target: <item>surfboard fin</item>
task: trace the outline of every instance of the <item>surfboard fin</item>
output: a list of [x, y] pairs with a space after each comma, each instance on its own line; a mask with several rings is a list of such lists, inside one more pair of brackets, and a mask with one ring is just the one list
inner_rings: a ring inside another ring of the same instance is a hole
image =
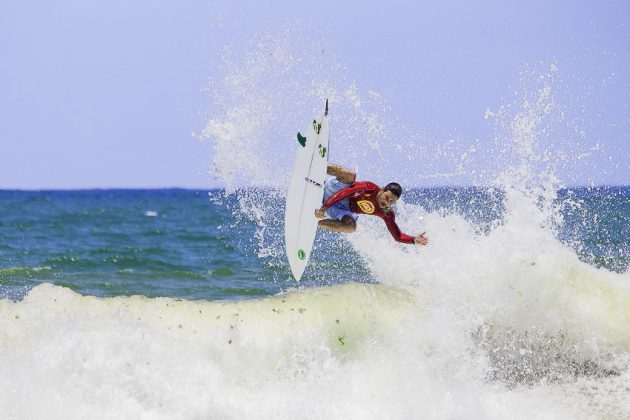
[[305, 147], [307, 138], [303, 136], [298, 131], [297, 135], [297, 139], [299, 143], [302, 147]]

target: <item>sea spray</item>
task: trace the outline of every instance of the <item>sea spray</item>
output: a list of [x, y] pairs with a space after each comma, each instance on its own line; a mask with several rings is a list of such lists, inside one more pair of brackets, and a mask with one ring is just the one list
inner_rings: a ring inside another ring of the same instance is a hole
[[[572, 383], [556, 390], [563, 394], [571, 394], [576, 405], [601, 393], [588, 391], [579, 396], [585, 382], [593, 388], [612, 393], [610, 399], [615, 402], [628, 379], [628, 350], [630, 346], [630, 280], [628, 273], [620, 274], [593, 267], [581, 261], [572, 248], [558, 239], [564, 220], [560, 209], [567, 201], [558, 201], [557, 192], [563, 185], [554, 175], [554, 166], [558, 161], [547, 146], [556, 116], [552, 85], [545, 83], [531, 95], [525, 91], [521, 106], [500, 113], [501, 141], [495, 139], [495, 147], [502, 147], [500, 161], [514, 163], [503, 167], [495, 181], [485, 188], [499, 192], [500, 203], [495, 201], [494, 217], [486, 220], [486, 229], [479, 229], [472, 220], [463, 218], [452, 206], [427, 212], [420, 207], [403, 202], [398, 207], [398, 221], [403, 230], [427, 231], [431, 239], [430, 247], [409, 249], [399, 245], [388, 245], [388, 235], [375, 220], [363, 220], [357, 234], [349, 238], [353, 246], [368, 263], [380, 282], [409, 290], [426, 300], [427, 315], [417, 327], [435, 347], [434, 351], [450, 360], [467, 360], [459, 371], [490, 383], [503, 382], [509, 387], [555, 383]], [[627, 413], [628, 407], [617, 404], [611, 408], [602, 408], [602, 412], [616, 417]], [[371, 245], [377, 241], [382, 244], [377, 248]], [[439, 331], [429, 337], [426, 332]]]
[[253, 224], [258, 227], [253, 237], [242, 239], [242, 245], [262, 259], [271, 267], [284, 265], [284, 242], [280, 226], [283, 221], [284, 199], [288, 177], [296, 149], [296, 133], [304, 128], [313, 116], [322, 112], [324, 101], [328, 99], [333, 114], [334, 142], [330, 151], [331, 160], [355, 169], [362, 174], [376, 176], [382, 172], [388, 157], [382, 154], [381, 146], [391, 142], [388, 119], [383, 116], [388, 106], [377, 92], [360, 88], [336, 62], [330, 49], [323, 51], [318, 43], [302, 35], [303, 27], [290, 27], [284, 32], [270, 31], [258, 34], [247, 44], [249, 48], [237, 55], [230, 48], [223, 52], [220, 62], [221, 76], [212, 79], [208, 88], [213, 104], [209, 121], [198, 137], [212, 142], [214, 150], [210, 171], [225, 187], [225, 194], [236, 197], [239, 205], [231, 207], [235, 220]]

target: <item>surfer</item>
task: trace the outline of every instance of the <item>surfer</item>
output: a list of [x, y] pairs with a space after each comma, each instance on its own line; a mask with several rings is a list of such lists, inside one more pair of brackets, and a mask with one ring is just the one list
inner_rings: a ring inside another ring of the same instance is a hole
[[371, 182], [356, 182], [356, 173], [344, 167], [334, 164], [327, 164], [327, 174], [336, 177], [324, 183], [324, 191], [323, 206], [315, 212], [315, 216], [319, 219], [318, 226], [331, 231], [346, 233], [351, 233], [355, 231], [358, 214], [374, 215], [382, 218], [392, 236], [396, 241], [408, 244], [428, 245], [428, 238], [424, 232], [414, 237], [401, 232], [395, 221], [395, 215], [391, 207], [402, 194], [402, 187], [397, 183], [393, 182], [388, 184], [382, 189]]

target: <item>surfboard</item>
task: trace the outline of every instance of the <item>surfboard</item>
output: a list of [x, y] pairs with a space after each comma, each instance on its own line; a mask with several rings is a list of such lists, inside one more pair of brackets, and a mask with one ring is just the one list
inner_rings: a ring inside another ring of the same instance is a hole
[[312, 120], [307, 129], [297, 135], [297, 151], [291, 175], [286, 199], [285, 216], [285, 247], [291, 271], [296, 281], [300, 280], [311, 256], [311, 252], [316, 233], [318, 221], [313, 212], [321, 207], [324, 191], [324, 183], [327, 169], [329, 140], [328, 107], [327, 99], [324, 114]]

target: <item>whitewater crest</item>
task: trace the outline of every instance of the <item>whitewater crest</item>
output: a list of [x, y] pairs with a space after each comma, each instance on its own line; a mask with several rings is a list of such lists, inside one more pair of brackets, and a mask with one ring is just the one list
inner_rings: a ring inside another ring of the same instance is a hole
[[[233, 302], [186, 301], [167, 298], [126, 297], [106, 298], [82, 296], [62, 287], [44, 284], [34, 288], [22, 302], [0, 301], [1, 336], [0, 359], [3, 377], [0, 403], [7, 418], [85, 418], [88, 412], [91, 418], [187, 418], [203, 416], [233, 418], [273, 417], [279, 406], [284, 406], [286, 419], [299, 414], [303, 407], [285, 394], [297, 386], [307, 399], [308, 384], [321, 386], [339, 381], [346, 382], [343, 372], [370, 356], [372, 349], [387, 345], [401, 320], [420, 309], [414, 298], [406, 292], [379, 285], [350, 284], [288, 293], [264, 299]], [[318, 397], [332, 400], [333, 393]], [[34, 404], [33, 391], [38, 395]]]
[[[630, 315], [630, 292], [603, 288], [594, 270], [595, 286], [576, 285], [573, 296], [563, 290], [545, 292], [557, 298], [540, 301], [540, 294], [506, 287], [490, 297], [489, 289], [442, 279], [442, 289], [421, 293], [387, 285], [355, 283], [294, 291], [263, 299], [232, 302], [189, 301], [166, 298], [126, 297], [104, 298], [81, 296], [66, 288], [44, 284], [33, 289], [23, 301], [0, 300], [0, 366], [2, 374], [0, 404], [7, 417], [51, 418], [159, 418], [328, 418], [341, 415], [350, 418], [406, 418], [416, 415], [431, 418], [473, 415], [488, 418], [536, 418], [552, 415], [556, 418], [585, 418], [587, 413], [617, 415], [629, 412], [626, 405], [605, 406], [606, 397], [615, 401], [627, 386], [628, 319]], [[554, 335], [554, 326], [537, 322], [533, 329], [529, 315], [546, 309], [547, 315], [537, 314], [544, 321], [563, 318], [562, 335]], [[558, 302], [558, 296], [574, 304], [549, 312]], [[588, 404], [595, 399], [601, 402], [594, 408]], [[511, 387], [496, 386], [503, 382], [511, 383]]]

